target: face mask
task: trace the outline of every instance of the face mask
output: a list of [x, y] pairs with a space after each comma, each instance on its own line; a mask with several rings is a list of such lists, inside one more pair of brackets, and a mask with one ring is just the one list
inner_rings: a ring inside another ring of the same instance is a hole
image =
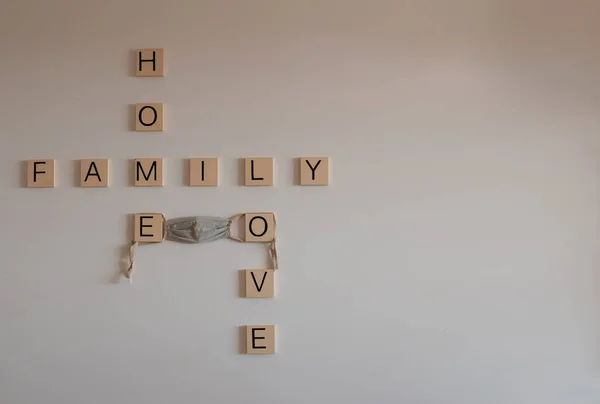
[[[177, 218], [166, 220], [162, 215], [162, 238], [161, 242], [165, 240], [189, 244], [205, 243], [227, 238], [231, 239], [238, 242], [249, 242], [249, 241], [233, 234], [231, 227], [233, 223], [247, 215], [243, 213], [228, 218], [205, 216], [198, 216]], [[275, 215], [272, 214], [272, 230], [273, 237], [268, 241], [269, 245], [269, 253], [273, 267], [273, 269], [278, 269], [278, 260], [275, 236]], [[126, 275], [131, 283], [134, 264], [135, 253], [140, 241], [132, 241], [129, 253], [129, 264]], [[265, 227], [263, 232], [267, 232], [267, 220], [259, 216], [264, 222]], [[252, 225], [253, 218], [250, 222], [250, 227]]]

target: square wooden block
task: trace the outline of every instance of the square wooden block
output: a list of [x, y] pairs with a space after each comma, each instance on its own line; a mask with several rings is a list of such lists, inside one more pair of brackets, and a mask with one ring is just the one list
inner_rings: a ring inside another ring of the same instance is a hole
[[324, 186], [329, 185], [329, 167], [330, 169], [329, 157], [302, 157], [300, 160], [300, 185], [305, 186]]
[[141, 77], [164, 77], [164, 49], [160, 48], [147, 48], [145, 49], [136, 49], [136, 76]]
[[246, 354], [275, 354], [275, 325], [248, 325], [246, 328]]
[[84, 159], [80, 161], [80, 187], [109, 187], [109, 159]]
[[135, 167], [134, 168], [134, 185], [142, 187], [158, 187], [163, 186], [163, 158], [138, 158], [134, 160]]
[[275, 294], [274, 279], [274, 270], [270, 269], [266, 269], [262, 270], [245, 270], [245, 279], [246, 283], [245, 287], [246, 293], [245, 298], [273, 298]]
[[141, 243], [159, 243], [163, 241], [164, 222], [163, 215], [158, 213], [134, 214], [134, 241]]
[[275, 217], [274, 213], [245, 213], [245, 242], [271, 242], [275, 237]]
[[256, 158], [245, 158], [245, 186], [272, 186], [274, 182], [274, 159], [270, 157], [260, 157]]
[[218, 186], [218, 158], [189, 158], [189, 186]]
[[145, 131], [152, 132], [164, 130], [164, 103], [137, 103], [135, 110], [135, 131]]
[[55, 159], [41, 159], [39, 160], [29, 160], [27, 163], [27, 188], [51, 188], [55, 187]]

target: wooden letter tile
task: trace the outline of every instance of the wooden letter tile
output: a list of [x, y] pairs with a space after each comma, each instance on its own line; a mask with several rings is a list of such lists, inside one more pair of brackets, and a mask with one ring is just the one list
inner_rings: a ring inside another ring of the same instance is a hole
[[329, 185], [329, 157], [302, 157], [300, 160], [300, 185], [306, 186], [315, 185]]
[[245, 242], [271, 242], [275, 237], [275, 217], [274, 213], [245, 213]]
[[136, 103], [135, 120], [136, 121], [135, 128], [136, 131], [163, 131], [164, 127], [164, 109], [162, 103]]
[[246, 328], [246, 337], [247, 345], [246, 354], [275, 354], [275, 325], [248, 325]]
[[191, 158], [189, 161], [189, 186], [218, 186], [218, 158]]
[[274, 282], [274, 270], [270, 269], [265, 270], [245, 270], [245, 279], [246, 283], [245, 287], [246, 293], [245, 298], [273, 298], [275, 293]]
[[163, 215], [158, 213], [148, 213], [146, 214], [135, 214], [134, 219], [134, 241], [141, 243], [158, 243], [163, 241], [163, 221], [164, 223]]
[[135, 186], [158, 187], [163, 186], [163, 158], [138, 158], [134, 160], [135, 165], [134, 170], [134, 182]]
[[55, 187], [55, 160], [51, 159], [42, 159], [40, 160], [29, 160], [27, 163], [27, 188], [51, 188]]
[[164, 77], [164, 49], [160, 48], [148, 48], [146, 49], [136, 49], [136, 76], [141, 77]]
[[273, 173], [274, 169], [274, 159], [269, 157], [261, 157], [257, 158], [245, 158], [245, 186], [272, 186], [274, 182], [274, 177]]
[[85, 159], [80, 161], [80, 187], [109, 187], [109, 159]]

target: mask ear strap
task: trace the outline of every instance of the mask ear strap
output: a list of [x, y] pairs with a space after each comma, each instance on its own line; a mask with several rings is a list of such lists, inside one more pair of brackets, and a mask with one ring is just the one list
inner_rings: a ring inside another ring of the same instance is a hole
[[129, 249], [129, 265], [127, 269], [126, 276], [129, 280], [130, 283], [132, 283], [132, 275], [134, 264], [135, 253], [138, 245], [139, 243], [135, 241], [132, 241], [132, 242]]
[[[270, 242], [269, 251], [274, 270], [278, 270], [279, 269], [278, 262], [278, 255], [276, 245], [276, 236], [274, 236], [273, 240]], [[274, 214], [273, 215], [273, 225], [274, 229], [273, 230], [275, 235], [277, 234], [276, 227], [276, 218]]]
[[[227, 226], [227, 234], [230, 239], [240, 242], [245, 242], [245, 240], [233, 234], [231, 228], [233, 223], [245, 216], [245, 213], [241, 213], [230, 217]], [[276, 244], [276, 239], [275, 236], [269, 244], [269, 253], [272, 263], [273, 269], [279, 269], [278, 262], [278, 256]], [[273, 215], [273, 219], [274, 231], [276, 235], [276, 222], [275, 215]]]
[[235, 241], [241, 242], [245, 242], [245, 240], [233, 234], [231, 228], [233, 223], [242, 218], [242, 217], [246, 214], [242, 213], [230, 217], [228, 222], [227, 225], [227, 236], [231, 239]]
[[[129, 264], [127, 269], [126, 276], [129, 280], [130, 283], [132, 283], [132, 274], [134, 266], [134, 261], [135, 255], [137, 248], [140, 243], [136, 241], [132, 241], [129, 250]], [[162, 230], [162, 238], [161, 243], [166, 239], [168, 228], [168, 224], [165, 217], [162, 213], [161, 215], [163, 223]]]
[[273, 266], [274, 271], [279, 269], [278, 262], [278, 257], [276, 245], [276, 239], [274, 238], [271, 242], [269, 248], [269, 252]]

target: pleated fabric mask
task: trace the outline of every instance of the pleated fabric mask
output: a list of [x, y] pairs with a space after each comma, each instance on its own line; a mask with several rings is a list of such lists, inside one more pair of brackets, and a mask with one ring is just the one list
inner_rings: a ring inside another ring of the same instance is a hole
[[[207, 243], [226, 238], [239, 242], [248, 242], [232, 233], [232, 224], [247, 214], [243, 213], [228, 218], [209, 216], [192, 216], [177, 218], [166, 220], [163, 215], [159, 215], [162, 220], [162, 238], [152, 242], [161, 242], [165, 240], [182, 243], [191, 244]], [[275, 228], [275, 216], [273, 213], [273, 236], [269, 242], [269, 253], [272, 263], [273, 269], [278, 269], [278, 256], [276, 247]], [[135, 253], [139, 243], [144, 243], [134, 237], [129, 250], [129, 264], [126, 275], [131, 283], [134, 264]], [[159, 214], [149, 214], [156, 217]], [[147, 225], [143, 227], [151, 227]], [[152, 216], [145, 216], [148, 218]]]

